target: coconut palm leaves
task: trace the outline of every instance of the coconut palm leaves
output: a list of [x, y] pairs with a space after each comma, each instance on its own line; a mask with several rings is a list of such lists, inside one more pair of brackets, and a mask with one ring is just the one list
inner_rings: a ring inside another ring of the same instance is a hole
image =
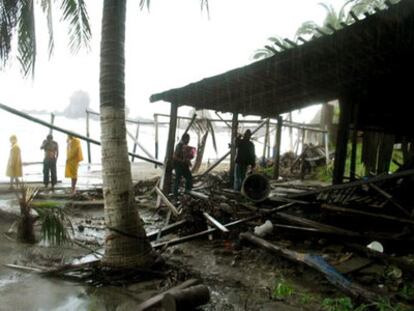
[[[35, 8], [36, 2], [33, 0], [0, 0], [0, 56], [1, 66], [3, 67], [7, 61], [11, 52], [13, 36], [17, 36], [17, 58], [20, 63], [23, 76], [34, 75], [37, 51], [36, 40], [36, 21]], [[82, 47], [89, 47], [89, 43], [91, 36], [91, 31], [88, 20], [88, 16], [84, 0], [60, 0], [59, 2], [62, 15], [61, 19], [68, 24], [69, 32], [69, 45], [73, 53], [76, 52]], [[54, 47], [53, 16], [53, 6], [56, 1], [48, 0], [40, 0], [41, 12], [46, 15], [47, 25], [49, 36], [48, 50], [51, 57]]]
[[[300, 37], [318, 37], [324, 34], [331, 34], [336, 29], [341, 29], [343, 22], [348, 23], [352, 21], [352, 17], [350, 13], [351, 11], [357, 16], [361, 16], [366, 12], [370, 12], [377, 8], [382, 9], [386, 7], [385, 0], [346, 0], [339, 11], [335, 10], [334, 6], [328, 3], [322, 2], [317, 5], [321, 6], [325, 11], [327, 13], [321, 26], [313, 21], [307, 21], [301, 24], [301, 25], [297, 30], [295, 34], [294, 41], [297, 42]], [[253, 56], [254, 59], [260, 59], [269, 57], [277, 53], [277, 49], [290, 48], [288, 43], [277, 36], [267, 39], [272, 44], [256, 50]], [[391, 3], [396, 3], [401, 0], [392, 0]]]
[[284, 40], [280, 37], [279, 36], [276, 36], [268, 38], [268, 41], [270, 41], [271, 45], [266, 45], [262, 48], [256, 50], [253, 56], [253, 59], [261, 59], [266, 58], [272, 56], [278, 52], [278, 49], [290, 48], [290, 45]]
[[55, 204], [45, 204], [43, 205], [34, 205], [33, 208], [38, 214], [38, 220], [41, 224], [41, 231], [42, 239], [54, 245], [61, 245], [71, 241], [69, 233], [67, 229], [68, 227], [72, 228], [71, 222], [61, 208]]
[[[38, 192], [38, 188], [29, 187], [23, 184], [19, 191], [16, 193], [19, 203], [21, 211], [21, 218], [18, 227], [18, 236], [19, 240], [29, 243], [35, 243], [34, 225], [36, 222], [40, 222], [42, 239], [54, 245], [60, 245], [70, 241], [70, 237], [67, 228], [72, 226], [70, 221], [64, 212], [56, 203], [47, 202], [34, 204], [33, 200]], [[33, 215], [32, 210], [36, 212], [37, 216]]]
[[193, 111], [192, 114], [196, 113], [199, 117], [195, 119], [193, 123], [191, 128], [196, 132], [197, 136], [197, 153], [195, 161], [192, 170], [194, 173], [198, 171], [202, 163], [203, 155], [204, 155], [205, 147], [208, 135], [210, 133], [212, 138], [213, 148], [217, 154], [217, 146], [215, 134], [215, 129], [213, 124], [210, 120], [211, 118], [210, 113], [206, 110], [199, 110], [197, 111]]

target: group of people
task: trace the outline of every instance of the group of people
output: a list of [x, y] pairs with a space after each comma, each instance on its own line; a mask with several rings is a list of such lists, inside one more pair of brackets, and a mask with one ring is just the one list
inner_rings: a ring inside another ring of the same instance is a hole
[[[59, 153], [59, 147], [57, 142], [53, 140], [53, 136], [49, 134], [42, 144], [40, 149], [44, 150], [43, 171], [43, 183], [46, 189], [50, 183], [52, 192], [57, 182], [57, 171], [56, 166]], [[73, 195], [76, 191], [77, 175], [79, 163], [83, 160], [83, 155], [80, 140], [73, 136], [69, 135], [67, 139], [67, 156], [65, 170], [65, 177], [71, 178], [71, 191]], [[13, 189], [15, 184], [17, 188], [20, 182], [19, 178], [21, 178], [23, 174], [21, 152], [19, 145], [17, 143], [17, 137], [13, 134], [10, 138], [11, 147], [8, 162], [6, 174], [10, 179], [10, 189]]]
[[[241, 191], [242, 184], [248, 172], [254, 171], [256, 163], [255, 148], [254, 144], [250, 140], [252, 134], [250, 130], [246, 130], [243, 136], [238, 135], [235, 142], [236, 150], [234, 178], [233, 188], [237, 191]], [[179, 192], [180, 179], [184, 177], [185, 181], [185, 191], [187, 192], [192, 189], [192, 175], [190, 169], [191, 165], [191, 161], [194, 157], [195, 152], [195, 148], [188, 146], [190, 139], [189, 133], [185, 133], [176, 147], [173, 156], [173, 166], [175, 173], [175, 177], [173, 191], [174, 196], [177, 197]]]

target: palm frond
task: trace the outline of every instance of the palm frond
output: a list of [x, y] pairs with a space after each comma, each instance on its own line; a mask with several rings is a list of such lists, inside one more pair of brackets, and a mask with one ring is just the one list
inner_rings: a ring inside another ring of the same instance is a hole
[[32, 205], [33, 209], [38, 213], [41, 224], [41, 228], [42, 238], [53, 245], [61, 245], [66, 243], [70, 241], [70, 236], [67, 227], [73, 228], [71, 222], [62, 209], [56, 206], [46, 206]]
[[53, 22], [52, 5], [52, 1], [50, 0], [41, 0], [41, 7], [47, 18], [47, 23], [49, 38], [48, 48], [49, 52], [49, 59], [53, 53], [54, 47], [54, 41]]
[[18, 0], [4, 0], [0, 2], [0, 68], [4, 67], [8, 59], [11, 49], [11, 44], [14, 31], [17, 27], [18, 15], [20, 5]]
[[72, 52], [77, 53], [81, 47], [90, 48], [89, 44], [91, 37], [91, 31], [89, 23], [89, 19], [86, 7], [84, 0], [62, 0], [61, 7], [63, 12], [62, 19], [69, 23], [69, 45]]
[[149, 12], [150, 8], [150, 0], [140, 0], [139, 5], [140, 9], [142, 10], [146, 7]]
[[339, 21], [344, 22], [346, 21], [347, 17], [346, 12], [348, 5], [352, 4], [351, 3], [355, 2], [355, 0], [347, 0], [342, 6], [339, 11], [338, 16]]
[[209, 120], [207, 120], [208, 129], [211, 134], [212, 138], [213, 147], [216, 154], [217, 154], [218, 150], [217, 148], [217, 144], [215, 132], [213, 123]]
[[18, 59], [21, 65], [22, 70], [25, 77], [31, 72], [32, 76], [34, 76], [35, 65], [36, 61], [36, 44], [35, 25], [34, 4], [34, 0], [21, 0], [22, 5], [20, 9], [20, 14], [18, 18]]
[[207, 17], [210, 18], [210, 15], [209, 4], [208, 0], [200, 0], [201, 10], [202, 12], [205, 8], [207, 15]]
[[302, 23], [300, 27], [297, 30], [295, 34], [295, 38], [298, 38], [299, 36], [314, 35], [315, 33], [315, 29], [319, 27], [320, 26], [313, 21], [307, 21], [303, 23]]
[[273, 53], [267, 49], [263, 48], [259, 49], [257, 49], [253, 55], [253, 59], [258, 60], [256, 59], [261, 59], [270, 57], [274, 55], [274, 53]]

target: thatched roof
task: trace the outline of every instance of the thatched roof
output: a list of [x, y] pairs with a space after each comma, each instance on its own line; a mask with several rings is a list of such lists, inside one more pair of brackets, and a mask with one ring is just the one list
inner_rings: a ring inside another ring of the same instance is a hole
[[[209, 109], [220, 111], [273, 117], [280, 114], [316, 103], [337, 99], [343, 99], [363, 104], [359, 111], [362, 123], [382, 127], [391, 118], [388, 111], [390, 106], [394, 109], [408, 107], [402, 99], [407, 96], [411, 96], [411, 77], [414, 73], [414, 0], [404, 0], [397, 4], [390, 5], [384, 10], [377, 10], [375, 14], [370, 15], [349, 25], [345, 25], [331, 34], [322, 36], [280, 52], [271, 57], [234, 70], [193, 83], [183, 87], [152, 95], [151, 102], [162, 100], [180, 105], [187, 105], [199, 109]], [[386, 105], [386, 109], [380, 108]]]

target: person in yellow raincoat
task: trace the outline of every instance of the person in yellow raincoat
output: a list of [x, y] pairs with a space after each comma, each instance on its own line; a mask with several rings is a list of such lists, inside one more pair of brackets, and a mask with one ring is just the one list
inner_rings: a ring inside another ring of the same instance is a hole
[[71, 178], [71, 189], [72, 193], [74, 195], [77, 181], [77, 175], [79, 163], [83, 160], [83, 155], [80, 140], [77, 138], [69, 135], [67, 140], [68, 144], [67, 145], [67, 157], [65, 169], [65, 177]]
[[17, 188], [19, 185], [19, 177], [22, 177], [22, 167], [21, 152], [20, 148], [17, 143], [17, 137], [13, 134], [10, 138], [11, 148], [9, 157], [8, 162], [6, 174], [10, 179], [10, 189], [13, 189], [13, 180], [15, 183]]

